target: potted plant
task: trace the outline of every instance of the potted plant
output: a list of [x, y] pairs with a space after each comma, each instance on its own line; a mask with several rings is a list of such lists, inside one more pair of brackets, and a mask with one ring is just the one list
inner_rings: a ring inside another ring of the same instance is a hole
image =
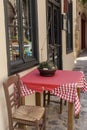
[[47, 61], [43, 61], [45, 62], [40, 63], [38, 69], [40, 73], [40, 75], [45, 76], [53, 76], [55, 73], [57, 69], [56, 65], [51, 62]]

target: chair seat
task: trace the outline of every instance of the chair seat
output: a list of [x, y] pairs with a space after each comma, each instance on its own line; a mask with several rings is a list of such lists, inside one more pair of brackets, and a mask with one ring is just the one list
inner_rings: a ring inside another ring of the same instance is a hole
[[12, 114], [13, 119], [20, 120], [29, 121], [33, 122], [38, 121], [43, 117], [45, 110], [45, 108], [40, 106], [31, 106], [27, 105], [23, 105], [21, 106], [15, 111], [13, 115]]

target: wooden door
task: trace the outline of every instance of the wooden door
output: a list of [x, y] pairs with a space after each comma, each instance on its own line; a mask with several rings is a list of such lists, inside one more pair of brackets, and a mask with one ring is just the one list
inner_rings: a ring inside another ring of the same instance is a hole
[[47, 18], [48, 22], [47, 20], [48, 24], [47, 26], [48, 30], [48, 60], [51, 61], [57, 65], [58, 69], [62, 69], [62, 51], [61, 36], [61, 7], [59, 2], [55, 2], [55, 0], [51, 0], [53, 1], [49, 0], [47, 6], [48, 6], [47, 9], [48, 9], [47, 12]]
[[81, 21], [81, 49], [85, 49], [85, 15], [83, 13]]

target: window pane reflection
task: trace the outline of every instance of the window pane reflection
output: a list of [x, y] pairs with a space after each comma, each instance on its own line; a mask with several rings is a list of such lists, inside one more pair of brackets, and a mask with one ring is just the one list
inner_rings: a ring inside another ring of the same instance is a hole
[[23, 46], [24, 44], [23, 48], [23, 52], [24, 58], [28, 58], [28, 57], [32, 56], [32, 36], [31, 32], [32, 28], [31, 21], [31, 15], [30, 10], [31, 6], [30, 8], [30, 2], [29, 4], [27, 0], [25, 0], [24, 2], [23, 0], [22, 6], [23, 4], [22, 9], [22, 14], [23, 28]]
[[[9, 38], [9, 45], [10, 57], [10, 61], [13, 61], [11, 62], [21, 59], [22, 56], [25, 59], [30, 57], [33, 56], [32, 49], [32, 27], [31, 20], [32, 22], [30, 8], [31, 8], [30, 3], [28, 0], [20, 0], [22, 1], [16, 0], [9, 0], [8, 3], [8, 22]], [[18, 6], [18, 2], [20, 2], [20, 6]]]
[[18, 34], [18, 17], [17, 19], [18, 14], [16, 4], [17, 6], [16, 0], [9, 0], [8, 3], [8, 23], [9, 37], [9, 45], [10, 55], [10, 59], [11, 61], [15, 61], [19, 59], [20, 59], [19, 56], [19, 49]]

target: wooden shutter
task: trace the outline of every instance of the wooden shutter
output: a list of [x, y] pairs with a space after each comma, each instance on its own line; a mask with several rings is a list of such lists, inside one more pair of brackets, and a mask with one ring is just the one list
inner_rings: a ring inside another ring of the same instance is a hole
[[68, 0], [64, 0], [64, 13], [68, 13]]

